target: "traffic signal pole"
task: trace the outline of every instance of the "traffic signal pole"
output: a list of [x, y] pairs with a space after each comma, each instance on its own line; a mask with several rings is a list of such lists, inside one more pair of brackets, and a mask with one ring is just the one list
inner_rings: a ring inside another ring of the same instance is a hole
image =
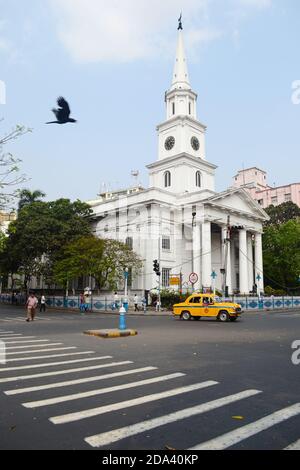
[[225, 243], [226, 244], [225, 248], [224, 265], [224, 280], [223, 289], [224, 296], [226, 296], [227, 290], [227, 279], [228, 279], [227, 275], [228, 265], [228, 256], [230, 256], [230, 252], [231, 234], [231, 221], [230, 216], [228, 216], [227, 223], [227, 231]]

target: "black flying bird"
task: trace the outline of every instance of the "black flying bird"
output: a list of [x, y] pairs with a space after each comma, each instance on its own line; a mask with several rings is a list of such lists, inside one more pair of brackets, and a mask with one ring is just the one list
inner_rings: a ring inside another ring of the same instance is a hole
[[74, 123], [78, 122], [74, 119], [70, 118], [71, 111], [68, 103], [63, 97], [59, 97], [57, 101], [57, 103], [59, 107], [58, 109], [52, 109], [52, 110], [55, 115], [57, 119], [57, 121], [49, 122], [45, 124], [59, 124]]

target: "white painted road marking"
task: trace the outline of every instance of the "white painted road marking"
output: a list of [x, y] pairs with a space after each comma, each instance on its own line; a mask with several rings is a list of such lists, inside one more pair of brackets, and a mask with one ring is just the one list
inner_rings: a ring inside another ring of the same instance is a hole
[[34, 343], [42, 343], [49, 342], [49, 340], [28, 340], [24, 341], [23, 339], [20, 341], [9, 341], [5, 343], [8, 344], [17, 344]]
[[33, 348], [46, 348], [50, 346], [64, 345], [62, 344], [64, 343], [46, 343], [44, 344], [33, 344], [29, 345], [17, 346], [6, 347], [7, 350], [17, 350], [24, 349], [22, 350]]
[[228, 396], [209, 402], [201, 404], [156, 418], [138, 423], [134, 425], [128, 426], [85, 438], [85, 441], [93, 447], [100, 447], [105, 446], [126, 438], [131, 437], [156, 428], [162, 426], [173, 423], [177, 421], [208, 412], [243, 399], [248, 398], [263, 392], [256, 390], [247, 390], [236, 394]]
[[292, 406], [285, 408], [248, 425], [242, 427], [206, 442], [198, 445], [188, 450], [223, 450], [233, 446], [238, 443], [274, 426], [291, 418], [300, 414], [300, 403], [299, 403]]
[[18, 355], [24, 355], [36, 353], [41, 353], [58, 351], [71, 350], [77, 349], [77, 347], [63, 347], [61, 348], [47, 348], [36, 350], [22, 351], [12, 352], [6, 353], [7, 356]]
[[300, 440], [299, 440], [294, 443], [290, 445], [286, 448], [283, 450], [300, 450]]
[[96, 390], [69, 395], [37, 401], [24, 403], [22, 405], [27, 408], [36, 408], [75, 400], [110, 393], [116, 391], [129, 389], [152, 384], [166, 381], [174, 379], [185, 376], [185, 374], [179, 373], [172, 374], [143, 380], [111, 387], [104, 388]]
[[7, 395], [15, 395], [34, 392], [37, 391], [66, 387], [79, 384], [88, 383], [105, 380], [112, 378], [120, 377], [133, 374], [147, 372], [157, 370], [157, 367], [143, 367], [145, 368], [133, 369], [121, 372], [114, 373], [98, 376], [94, 376], [86, 378], [62, 382], [53, 383], [45, 385], [25, 388], [21, 389], [5, 391], [4, 393]]
[[85, 352], [76, 352], [61, 354], [57, 354], [42, 356], [28, 357], [24, 358], [24, 357], [21, 358], [7, 359], [6, 362], [18, 362], [22, 361], [35, 360], [53, 358], [63, 357], [72, 356], [76, 356], [89, 354], [93, 354], [96, 352], [92, 351], [89, 351]]
[[[102, 365], [92, 366], [81, 368], [70, 369], [45, 373], [28, 375], [22, 376], [18, 376], [6, 378], [1, 378], [0, 383], [5, 383], [31, 379], [54, 376], [58, 375], [62, 375], [81, 372], [82, 371], [88, 371], [106, 368], [111, 367], [115, 367], [124, 365], [133, 364], [133, 361], [124, 361], [122, 362], [115, 362]], [[110, 355], [102, 358], [103, 359], [111, 359]]]
[[93, 357], [95, 358], [79, 359], [70, 361], [56, 362], [39, 364], [37, 365], [21, 366], [9, 368], [2, 368], [1, 367], [0, 372], [3, 372], [30, 369], [34, 368], [51, 367], [61, 365], [77, 363], [82, 362], [94, 361], [103, 359], [103, 357]]
[[84, 410], [82, 411], [59, 416], [49, 418], [49, 420], [55, 424], [63, 424], [80, 420], [123, 409], [159, 400], [165, 398], [171, 397], [201, 389], [212, 386], [217, 384], [217, 382], [211, 381], [200, 383], [169, 390], [164, 392], [148, 395], [134, 399], [116, 403], [91, 409]]

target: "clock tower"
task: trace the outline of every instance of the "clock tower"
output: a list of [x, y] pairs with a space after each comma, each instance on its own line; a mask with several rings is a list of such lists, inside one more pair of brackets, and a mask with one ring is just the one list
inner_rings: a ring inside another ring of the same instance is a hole
[[175, 193], [184, 192], [196, 192], [203, 188], [214, 192], [214, 174], [216, 166], [206, 162], [205, 136], [206, 126], [197, 119], [197, 94], [191, 89], [184, 46], [182, 23], [178, 29], [178, 39], [175, 64], [171, 88], [165, 93], [166, 111], [166, 121], [157, 126], [159, 147], [158, 152], [158, 162], [148, 166], [150, 170], [150, 186], [158, 186]]

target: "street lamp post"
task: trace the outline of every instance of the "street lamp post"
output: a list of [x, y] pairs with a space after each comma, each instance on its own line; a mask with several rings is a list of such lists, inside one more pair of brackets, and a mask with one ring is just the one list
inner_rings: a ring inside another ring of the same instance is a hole
[[126, 314], [128, 311], [128, 285], [129, 269], [125, 268], [124, 272], [125, 286], [124, 298], [119, 313], [120, 314], [119, 319], [119, 329], [122, 330], [126, 330]]
[[[195, 271], [194, 262], [194, 232], [195, 222], [196, 212], [193, 212], [192, 215], [192, 271], [193, 275]], [[192, 292], [194, 292], [194, 283], [192, 283]]]
[[127, 313], [128, 311], [128, 285], [129, 269], [127, 268], [126, 267], [124, 271], [125, 285], [125, 290], [124, 297], [123, 306], [125, 309]]

